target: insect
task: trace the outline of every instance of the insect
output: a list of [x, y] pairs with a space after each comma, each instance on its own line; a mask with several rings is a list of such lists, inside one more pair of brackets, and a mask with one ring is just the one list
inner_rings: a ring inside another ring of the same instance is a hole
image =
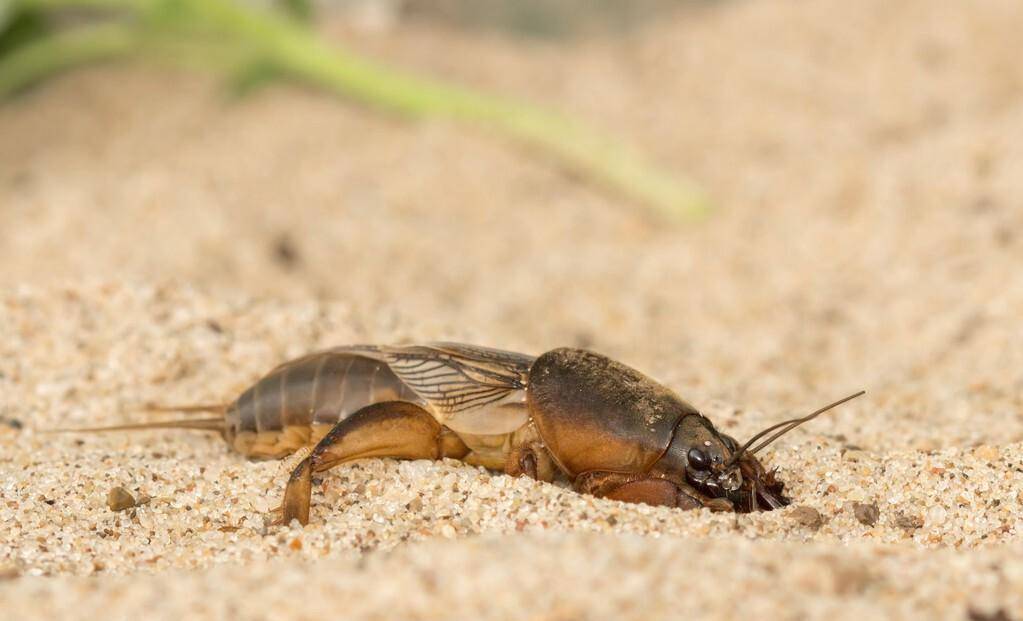
[[576, 491], [628, 502], [740, 512], [777, 509], [788, 504], [781, 482], [756, 459], [756, 453], [784, 434], [825, 411], [863, 394], [858, 392], [807, 415], [770, 426], [741, 445], [670, 390], [636, 370], [595, 352], [560, 347], [537, 357], [454, 342], [404, 346], [345, 346], [314, 353], [279, 365], [229, 404], [163, 408], [217, 414], [213, 418], [159, 422], [94, 429], [188, 428], [219, 432], [233, 450], [253, 458], [282, 458], [308, 445], [313, 448], [292, 472], [286, 486], [279, 522], [308, 524], [313, 474], [362, 458], [438, 459], [447, 457], [511, 474], [549, 481], [559, 474], [568, 478]]

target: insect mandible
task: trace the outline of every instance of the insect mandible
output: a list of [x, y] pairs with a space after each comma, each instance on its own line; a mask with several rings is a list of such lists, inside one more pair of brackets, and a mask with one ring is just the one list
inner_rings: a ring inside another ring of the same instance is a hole
[[536, 357], [496, 349], [453, 343], [397, 346], [343, 346], [307, 355], [276, 367], [229, 404], [162, 409], [214, 412], [216, 417], [97, 428], [92, 430], [186, 428], [219, 432], [233, 450], [253, 458], [282, 458], [310, 445], [312, 449], [289, 476], [278, 522], [308, 524], [313, 474], [362, 458], [435, 459], [452, 458], [512, 475], [551, 481], [558, 473], [568, 478], [576, 491], [621, 501], [690, 509], [704, 507], [717, 511], [754, 512], [787, 506], [782, 482], [754, 456], [764, 447], [806, 421], [864, 393], [858, 392], [807, 415], [772, 425], [741, 445], [672, 391], [634, 369], [602, 355], [582, 349], [558, 348]]

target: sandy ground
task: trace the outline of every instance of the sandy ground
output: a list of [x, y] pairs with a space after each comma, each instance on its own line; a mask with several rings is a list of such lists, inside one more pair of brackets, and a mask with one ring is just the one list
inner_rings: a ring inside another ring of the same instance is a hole
[[[497, 141], [443, 124], [404, 125], [306, 92], [275, 88], [243, 101], [226, 101], [204, 77], [128, 67], [102, 68], [70, 75], [0, 111], [0, 618], [251, 617], [622, 619], [635, 618], [874, 618], [1023, 619], [1023, 277], [1023, 70], [1017, 61], [1023, 6], [1011, 0], [967, 3], [749, 0], [667, 18], [623, 38], [530, 44], [410, 25], [375, 35], [335, 27], [331, 33], [394, 62], [564, 108], [612, 129], [704, 183], [718, 201], [717, 214], [703, 225], [671, 229]], [[819, 511], [820, 524], [798, 509], [739, 517], [632, 506], [577, 495], [561, 486], [514, 480], [459, 464], [373, 460], [326, 474], [314, 497], [313, 524], [304, 530], [266, 525], [283, 485], [284, 464], [239, 459], [213, 437], [177, 432], [74, 437], [38, 433], [57, 426], [142, 420], [141, 404], [228, 399], [280, 360], [335, 343], [455, 339], [538, 354], [557, 345], [590, 346], [662, 379], [737, 438], [862, 387], [868, 395], [781, 441], [764, 458], [778, 467], [798, 505]], [[134, 510], [112, 513], [105, 499], [115, 485], [151, 500]]]

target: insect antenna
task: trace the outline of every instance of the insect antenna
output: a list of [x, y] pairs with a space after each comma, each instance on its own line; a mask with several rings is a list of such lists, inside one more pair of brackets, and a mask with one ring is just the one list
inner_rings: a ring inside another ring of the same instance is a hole
[[225, 425], [225, 413], [228, 408], [228, 404], [203, 404], [169, 405], [147, 403], [142, 406], [143, 410], [154, 412], [175, 412], [189, 416], [201, 413], [205, 413], [219, 415], [213, 418], [185, 418], [173, 420], [120, 424], [116, 425], [80, 428], [61, 428], [44, 431], [43, 433], [91, 433], [117, 431], [131, 431], [153, 429], [186, 429], [224, 433]]
[[228, 406], [222, 403], [175, 405], [169, 405], [147, 402], [142, 406], [141, 410], [152, 412], [175, 412], [185, 414], [206, 413], [223, 414]]
[[[732, 466], [747, 451], [753, 454], [758, 452], [782, 436], [804, 423], [809, 421], [826, 412], [844, 403], [863, 395], [865, 391], [860, 391], [827, 405], [805, 416], [784, 421], [770, 426], [754, 435], [736, 451], [727, 463], [725, 467]], [[766, 435], [778, 429], [780, 430], [754, 448], [750, 449], [753, 444]]]
[[41, 433], [92, 433], [118, 431], [130, 431], [156, 429], [188, 429], [223, 433], [224, 427], [224, 418], [209, 418], [207, 419], [187, 419], [126, 424], [96, 427], [76, 428], [61, 428], [41, 431]]

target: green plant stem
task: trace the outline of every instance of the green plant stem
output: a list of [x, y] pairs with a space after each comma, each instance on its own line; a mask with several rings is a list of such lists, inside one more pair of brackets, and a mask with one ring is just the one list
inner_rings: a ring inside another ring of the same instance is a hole
[[705, 197], [691, 185], [657, 170], [627, 146], [607, 138], [571, 119], [538, 108], [411, 76], [351, 55], [320, 47], [294, 46], [285, 41], [277, 58], [288, 71], [310, 83], [328, 87], [337, 92], [371, 106], [387, 109], [411, 117], [441, 117], [472, 123], [505, 135], [553, 156], [570, 170], [597, 181], [626, 196], [654, 208], [662, 215], [672, 219], [693, 219], [703, 217], [709, 208]]
[[48, 36], [29, 43], [0, 60], [0, 99], [30, 86], [54, 74], [79, 66], [126, 55], [138, 48], [137, 38], [132, 30], [120, 25], [101, 25], [77, 28], [73, 30]]
[[[636, 151], [576, 121], [541, 108], [420, 77], [362, 58], [348, 51], [329, 46], [293, 20], [241, 6], [230, 0], [19, 0], [27, 6], [47, 8], [82, 7], [125, 10], [137, 15], [140, 41], [173, 43], [180, 36], [197, 38], [211, 44], [242, 49], [237, 58], [271, 67], [278, 73], [340, 95], [370, 107], [412, 118], [443, 118], [469, 123], [508, 137], [554, 157], [568, 169], [646, 205], [671, 220], [690, 220], [704, 217], [710, 208], [706, 197], [691, 184], [656, 168]], [[54, 47], [35, 50], [37, 66], [69, 66], [132, 50], [124, 31], [120, 33], [121, 41], [71, 41]]]

